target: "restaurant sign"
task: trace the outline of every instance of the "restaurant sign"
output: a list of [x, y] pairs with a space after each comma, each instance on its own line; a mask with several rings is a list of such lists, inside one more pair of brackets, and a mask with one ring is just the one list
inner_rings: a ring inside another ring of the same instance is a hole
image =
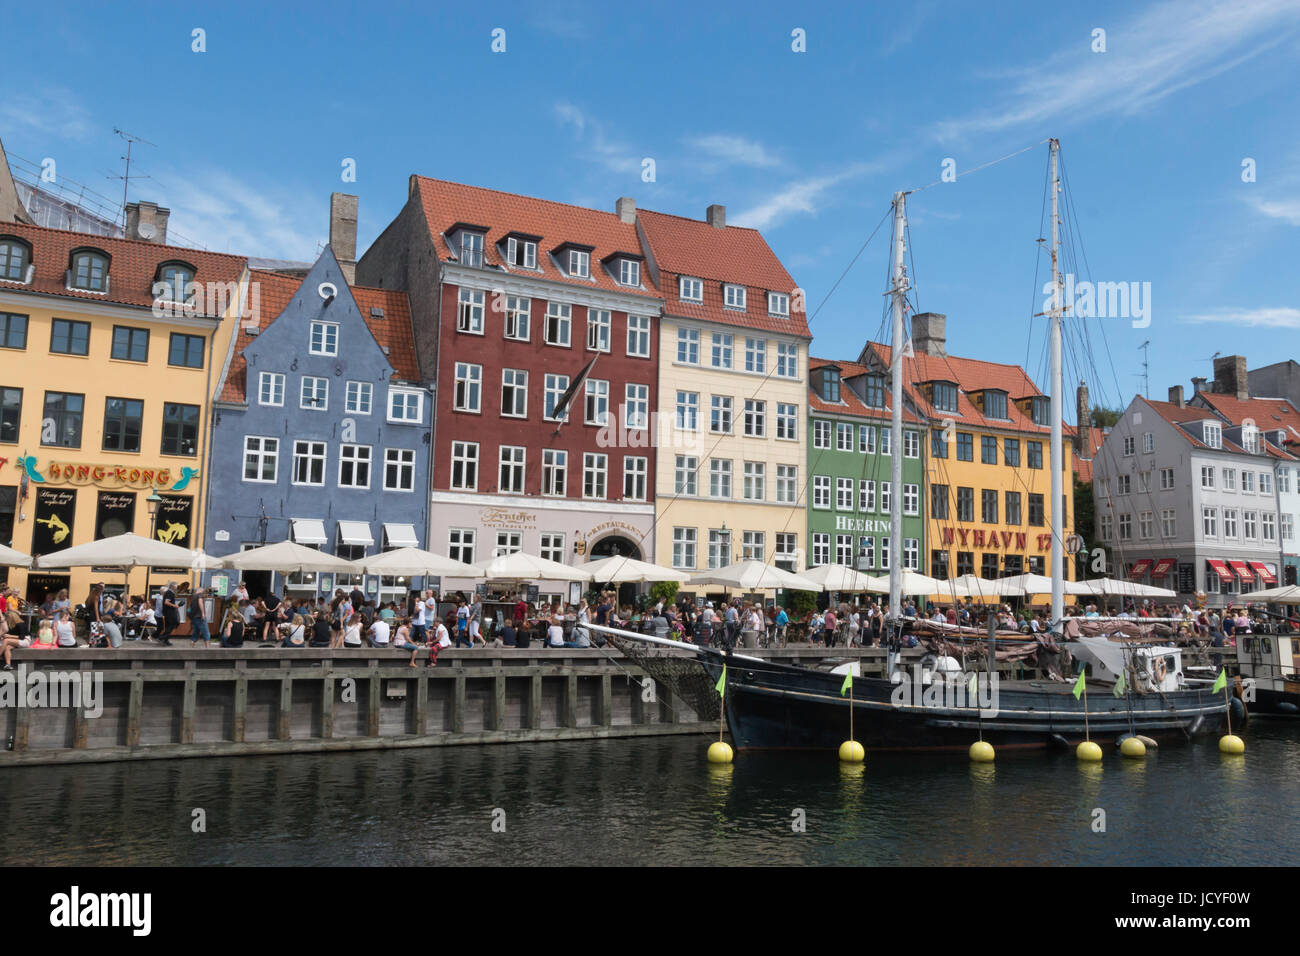
[[180, 469], [179, 477], [170, 467], [144, 468], [135, 466], [94, 463], [52, 461], [41, 470], [34, 455], [17, 458], [16, 467], [25, 471], [28, 479], [37, 484], [92, 485], [107, 488], [129, 487], [138, 488], [164, 488], [175, 491], [183, 490], [198, 474], [198, 470], [187, 466]]
[[481, 513], [481, 521], [484, 526], [496, 527], [506, 529], [530, 529], [536, 525], [536, 515], [532, 513], [501, 508], [484, 508]]
[[[941, 529], [943, 544], [995, 549], [1001, 548], [1023, 550], [1027, 548], [1028, 533], [1007, 531], [992, 528], [984, 529], [969, 529], [946, 526]], [[1052, 533], [1035, 533], [1037, 551], [1047, 551], [1051, 546]]]

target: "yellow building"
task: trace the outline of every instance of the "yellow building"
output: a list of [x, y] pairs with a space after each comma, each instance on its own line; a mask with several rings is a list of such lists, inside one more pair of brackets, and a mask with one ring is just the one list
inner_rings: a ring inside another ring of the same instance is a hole
[[809, 332], [801, 298], [791, 278], [757, 231], [725, 226], [725, 209], [710, 205], [705, 222], [645, 211], [637, 216], [646, 237], [652, 276], [666, 299], [661, 327], [656, 464], [656, 562], [689, 571], [723, 566], [744, 558], [774, 561], [792, 570], [803, 565], [807, 450], [806, 419]]
[[[944, 315], [924, 313], [912, 316], [912, 355], [904, 358], [904, 381], [910, 407], [929, 421], [931, 438], [927, 454], [925, 502], [927, 509], [927, 574], [942, 579], [968, 574], [991, 578], [1026, 573], [1049, 575], [1053, 513], [1050, 467], [1050, 402], [1021, 367], [947, 355]], [[1063, 437], [1063, 539], [1073, 534], [1072, 488], [1073, 458], [1070, 437]], [[888, 372], [890, 347], [870, 342], [862, 354], [863, 364]], [[1072, 578], [1070, 559], [1065, 560], [1066, 578]]]
[[[250, 308], [247, 260], [136, 239], [120, 239], [10, 223], [0, 224], [0, 541], [36, 556], [127, 531], [194, 548], [202, 538], [212, 394], [228, 352], [239, 313]], [[123, 582], [120, 570], [83, 568], [54, 572], [7, 569], [7, 581], [32, 602], [66, 587], [74, 604], [84, 599], [93, 580], [118, 588]], [[129, 222], [137, 234], [165, 238], [165, 211], [145, 207], [156, 219], [142, 223], [138, 209]], [[154, 581], [190, 579], [189, 568], [154, 575]], [[131, 573], [130, 593], [144, 593], [145, 571]]]

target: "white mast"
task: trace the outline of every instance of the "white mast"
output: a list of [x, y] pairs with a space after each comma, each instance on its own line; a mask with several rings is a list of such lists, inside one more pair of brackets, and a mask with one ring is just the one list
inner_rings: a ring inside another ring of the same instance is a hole
[[894, 198], [894, 231], [892, 303], [893, 307], [893, 324], [891, 344], [891, 481], [889, 593], [891, 618], [901, 618], [902, 490], [902, 400], [903, 360], [906, 343], [904, 339], [904, 310], [908, 282], [905, 269], [905, 192], [896, 192]]
[[1051, 603], [1052, 628], [1059, 631], [1064, 613], [1063, 511], [1062, 404], [1063, 385], [1062, 370], [1062, 317], [1065, 307], [1058, 260], [1059, 240], [1058, 196], [1061, 188], [1059, 178], [1059, 141], [1054, 138], [1049, 141], [1051, 164], [1051, 187], [1052, 243], [1051, 250], [1052, 294], [1050, 310], [1050, 417], [1051, 558], [1050, 577], [1052, 582]]

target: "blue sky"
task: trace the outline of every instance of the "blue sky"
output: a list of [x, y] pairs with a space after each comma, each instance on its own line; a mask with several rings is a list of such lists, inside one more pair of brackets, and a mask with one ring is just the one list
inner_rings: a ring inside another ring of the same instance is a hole
[[[543, 4], [192, 5], [27, 5], [6, 10], [6, 94], [0, 101], [0, 135], [11, 154], [34, 161], [54, 157], [59, 174], [120, 198], [120, 126], [158, 145], [140, 148], [131, 199], [156, 199], [172, 208], [172, 230], [214, 250], [311, 260], [326, 237], [329, 192], [358, 192], [362, 249], [399, 210], [412, 172], [612, 210], [616, 197], [631, 194], [640, 206], [701, 218], [709, 202], [726, 203], [730, 222], [759, 227], [816, 308], [814, 353], [853, 358], [863, 338], [880, 335], [889, 228], [882, 229], [827, 302], [826, 295], [887, 209], [893, 191], [934, 183], [950, 158], [960, 178], [913, 194], [909, 207], [918, 306], [947, 314], [952, 353], [1023, 364], [1045, 385], [1041, 287], [1047, 267], [1038, 250], [1047, 148], [1044, 144], [977, 172], [967, 170], [1058, 136], [1092, 280], [1151, 283], [1149, 328], [1121, 318], [1091, 319], [1071, 335], [1066, 381], [1088, 377], [1095, 401], [1124, 404], [1140, 386], [1141, 342], [1150, 340], [1151, 396], [1210, 371], [1213, 353], [1244, 353], [1253, 367], [1300, 354], [1296, 253], [1300, 221], [1300, 1], [1093, 3], [1087, 12], [1039, 4], [592, 4], [561, 1]], [[357, 182], [340, 181], [343, 160], [356, 160]], [[493, 28], [505, 29], [506, 52], [491, 52]], [[191, 51], [194, 28], [206, 30], [206, 53]], [[806, 31], [806, 53], [791, 50], [794, 29]], [[1254, 159], [1256, 180], [1242, 182], [1242, 162]], [[646, 157], [655, 159], [655, 182], [641, 179]], [[1105, 30], [1106, 52], [1093, 52], [1095, 29]], [[1078, 359], [1086, 332], [1093, 359]]]

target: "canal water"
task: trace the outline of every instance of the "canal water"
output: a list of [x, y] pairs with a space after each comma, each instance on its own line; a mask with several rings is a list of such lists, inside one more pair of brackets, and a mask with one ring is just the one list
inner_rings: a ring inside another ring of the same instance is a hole
[[1213, 740], [1166, 748], [1139, 763], [1109, 753], [1101, 766], [1079, 766], [1071, 754], [1000, 756], [995, 766], [972, 765], [962, 756], [870, 756], [864, 768], [843, 768], [834, 755], [742, 754], [729, 769], [710, 768], [704, 758], [708, 737], [675, 737], [274, 757], [245, 757], [6, 769], [0, 776], [0, 806], [7, 829], [0, 862], [14, 864], [140, 865], [695, 864], [1023, 865], [1292, 865], [1300, 830], [1300, 724], [1256, 721], [1249, 728], [1245, 757], [1223, 757]]

